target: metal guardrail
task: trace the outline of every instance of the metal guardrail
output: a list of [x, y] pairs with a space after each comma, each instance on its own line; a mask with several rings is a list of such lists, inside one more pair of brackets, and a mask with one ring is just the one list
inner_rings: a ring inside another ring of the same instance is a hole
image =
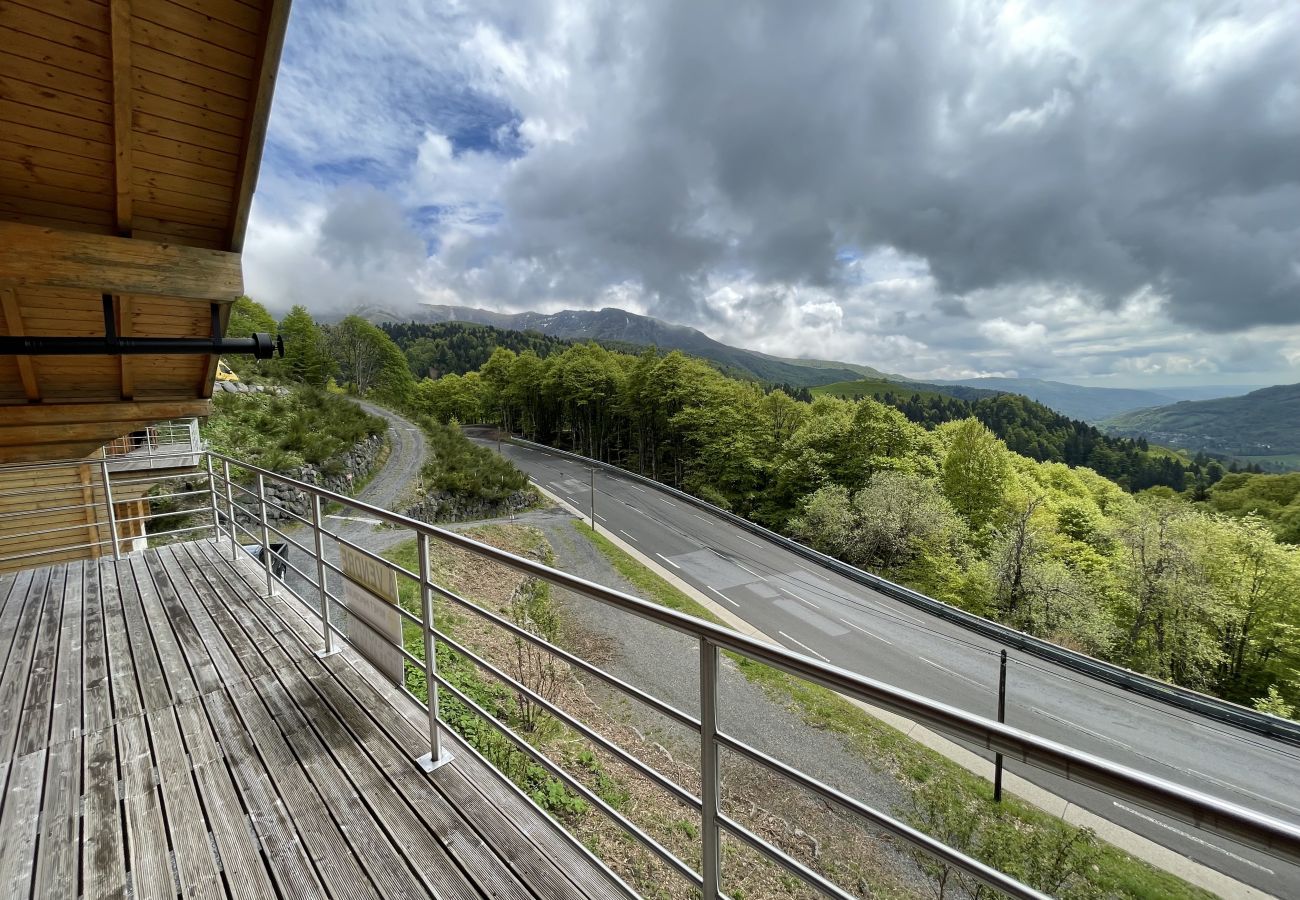
[[[419, 629], [421, 656], [395, 645], [403, 660], [426, 676], [427, 702], [406, 690], [407, 695], [424, 706], [428, 719], [430, 750], [420, 761], [429, 772], [448, 760], [437, 709], [440, 690], [456, 698], [571, 790], [611, 818], [625, 832], [710, 900], [722, 896], [722, 837], [729, 834], [800, 880], [833, 897], [850, 898], [851, 894], [722, 810], [720, 754], [725, 751], [759, 766], [1012, 897], [1041, 898], [1045, 895], [893, 817], [750, 745], [719, 727], [721, 651], [730, 652], [905, 716], [958, 739], [1108, 793], [1292, 861], [1300, 861], [1300, 828], [1251, 810], [726, 629], [399, 514], [205, 450], [205, 471], [165, 476], [199, 482], [175, 494], [207, 501], [192, 512], [201, 522], [165, 534], [211, 535], [228, 544], [233, 559], [249, 554], [241, 535], [265, 549], [276, 535], [308, 558], [304, 566], [284, 563], [316, 596], [300, 598], [319, 620], [325, 654], [352, 642], [333, 612], [343, 601], [329, 589], [344, 572], [326, 558], [327, 541], [348, 547], [419, 586], [420, 614], [397, 607], [400, 618]], [[428, 574], [431, 542], [443, 542], [687, 636], [697, 641], [700, 665], [698, 715], [680, 709], [440, 585]], [[434, 616], [435, 598], [501, 629], [651, 707], [700, 735], [701, 789], [698, 795], [605, 737], [437, 627]], [[591, 791], [583, 782], [480, 707], [438, 671], [436, 649], [440, 642], [647, 778], [700, 816], [701, 868], [695, 869]], [[323, 525], [323, 505], [336, 504], [409, 531], [418, 543], [420, 573], [412, 572], [334, 534]], [[94, 461], [102, 476], [87, 505], [100, 507], [111, 530], [118, 526], [105, 462]], [[285, 508], [266, 487], [275, 481], [309, 497], [309, 516]], [[268, 594], [278, 585], [297, 594], [286, 575], [277, 575], [269, 552], [259, 553]], [[116, 542], [100, 538], [66, 545], [92, 552], [123, 554]], [[271, 523], [271, 510], [311, 533], [292, 536]], [[86, 465], [82, 462], [0, 468], [4, 472]], [[40, 511], [14, 511], [7, 516], [40, 515]]]
[[1263, 713], [1235, 703], [1162, 681], [1080, 653], [982, 617], [930, 597], [822, 553], [690, 494], [653, 479], [608, 463], [511, 435], [507, 440], [518, 445], [558, 455], [653, 487], [779, 545], [824, 568], [851, 579], [880, 593], [1010, 647], [1095, 679], [1208, 718], [1300, 746], [1300, 723]]
[[200, 462], [199, 455], [202, 448], [197, 418], [159, 422], [116, 439], [103, 447], [110, 472], [162, 469], [195, 466]]
[[[1211, 832], [1294, 861], [1300, 861], [1300, 828], [1234, 804], [720, 627], [425, 523], [210, 452], [207, 458], [214, 463], [211, 493], [215, 520], [233, 555], [241, 554], [239, 532], [268, 546], [272, 533], [289, 537], [269, 524], [268, 509], [282, 509], [265, 492], [268, 481], [289, 485], [311, 497], [311, 518], [294, 517], [311, 530], [310, 540], [292, 543], [308, 556], [312, 576], [290, 562], [290, 567], [317, 595], [303, 600], [319, 619], [326, 654], [349, 640], [330, 611], [341, 603], [329, 586], [343, 572], [323, 557], [326, 541], [349, 547], [419, 586], [420, 615], [398, 607], [400, 617], [420, 629], [423, 657], [398, 647], [404, 660], [424, 673], [430, 694], [424, 705], [429, 721], [430, 752], [421, 760], [430, 771], [445, 760], [437, 698], [440, 689], [455, 697], [568, 787], [611, 818], [633, 838], [710, 899], [721, 896], [721, 837], [727, 833], [828, 895], [845, 899], [852, 895], [721, 811], [720, 752], [725, 749], [788, 780], [1000, 891], [1014, 897], [1042, 897], [1041, 893], [894, 818], [751, 746], [719, 728], [720, 651], [728, 651], [899, 714], [974, 745], [1139, 804]], [[684, 712], [436, 583], [428, 573], [429, 547], [437, 540], [689, 636], [699, 643], [699, 716]], [[700, 734], [702, 788], [699, 797], [603, 736], [434, 626], [434, 597], [494, 625], [601, 680]], [[435, 648], [440, 641], [649, 779], [700, 815], [701, 868], [697, 872], [558, 765], [464, 695], [437, 670]], [[322, 525], [321, 504], [336, 504], [409, 531], [418, 543], [421, 572], [412, 572], [337, 536]], [[266, 584], [293, 588], [269, 569], [269, 554], [263, 554]], [[231, 477], [232, 467], [254, 481], [248, 488]], [[251, 509], [234, 500], [237, 491], [252, 502]]]

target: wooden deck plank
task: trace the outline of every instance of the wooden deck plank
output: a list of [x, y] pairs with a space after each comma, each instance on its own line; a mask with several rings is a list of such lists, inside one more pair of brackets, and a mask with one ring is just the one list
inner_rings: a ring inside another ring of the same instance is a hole
[[118, 774], [114, 728], [107, 728], [86, 733], [83, 746], [84, 792], [83, 797], [84, 828], [82, 850], [83, 894], [85, 900], [125, 900], [128, 894], [119, 798], [117, 790]]
[[[169, 898], [407, 898], [432, 896], [447, 900], [605, 897], [619, 895], [613, 882], [580, 853], [569, 854], [549, 823], [468, 752], [430, 777], [414, 761], [425, 749], [418, 715], [366, 680], [368, 669], [341, 656], [322, 662], [312, 651], [320, 643], [295, 599], [262, 599], [263, 571], [252, 559], [232, 559], [209, 541], [163, 547], [122, 561], [86, 561], [0, 578], [0, 698], [15, 715], [1, 722], [0, 805], [0, 897]], [[546, 832], [559, 841], [555, 862], [548, 859]]]
[[171, 705], [172, 695], [157, 652], [150, 637], [149, 627], [145, 619], [135, 574], [129, 560], [123, 560], [113, 565], [116, 572], [123, 618], [126, 626], [125, 631], [130, 647], [130, 658], [133, 664], [140, 690], [140, 698], [143, 711], [150, 711]]
[[17, 726], [17, 734], [13, 752], [17, 756], [26, 755], [48, 746], [52, 695], [62, 614], [62, 602], [68, 567], [76, 564], [67, 564], [52, 571], [46, 591], [44, 607], [38, 628], [21, 716]]
[[101, 583], [101, 567], [96, 561], [87, 561], [84, 566], [82, 661], [82, 686], [83, 734], [97, 732], [111, 725], [113, 718], [111, 689], [110, 685]]
[[36, 864], [34, 897], [76, 897], [79, 892], [79, 861], [78, 846], [81, 812], [81, 762], [82, 742], [79, 735], [75, 738], [55, 743], [49, 749], [39, 828], [38, 854]]
[[105, 621], [105, 639], [107, 651], [110, 693], [113, 703], [113, 714], [115, 719], [139, 715], [143, 709], [143, 702], [136, 679], [134, 658], [130, 646], [116, 565], [111, 561], [100, 561], [99, 566], [99, 581], [103, 604]]
[[0, 805], [0, 898], [24, 898], [28, 896], [33, 870], [34, 854], [46, 753], [43, 749], [36, 752], [15, 758], [9, 768], [9, 780]]
[[232, 701], [226, 694], [212, 694], [203, 696], [202, 701], [220, 743], [262, 849], [270, 864], [270, 871], [282, 895], [296, 900], [325, 896], [325, 889], [289, 814], [263, 766], [250, 736], [239, 721]]
[[307, 721], [309, 710], [299, 707], [302, 698], [290, 695], [279, 679], [269, 675], [256, 681], [258, 692], [309, 780], [320, 796], [324, 807], [348, 839], [349, 847], [381, 895], [392, 900], [423, 900], [429, 893], [411, 871], [401, 853], [382, 831], [376, 820]]

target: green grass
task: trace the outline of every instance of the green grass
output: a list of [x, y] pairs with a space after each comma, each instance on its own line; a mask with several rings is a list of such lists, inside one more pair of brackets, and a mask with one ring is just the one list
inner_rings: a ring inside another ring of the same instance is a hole
[[[769, 697], [797, 712], [810, 727], [840, 735], [869, 764], [897, 773], [903, 785], [918, 795], [926, 785], [940, 782], [958, 793], [960, 804], [996, 825], [1005, 826], [1008, 834], [1025, 836], [1050, 830], [1075, 832], [1075, 828], [1015, 798], [1006, 796], [1001, 804], [993, 804], [991, 784], [943, 756], [912, 741], [897, 730], [877, 720], [839, 694], [748, 659], [728, 653], [747, 679], [762, 688]], [[1132, 857], [1112, 845], [1099, 843], [1088, 885], [1102, 896], [1142, 898], [1207, 898], [1215, 896]], [[707, 609], [651, 571], [587, 525], [575, 520], [574, 529], [588, 539], [643, 598], [717, 624], [725, 624]]]

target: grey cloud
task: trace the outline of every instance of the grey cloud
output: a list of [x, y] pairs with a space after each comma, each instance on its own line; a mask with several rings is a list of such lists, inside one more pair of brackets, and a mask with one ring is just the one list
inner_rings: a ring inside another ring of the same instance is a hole
[[[629, 50], [602, 58], [595, 73], [574, 57], [574, 80], [605, 76], [609, 86], [589, 99], [586, 130], [569, 142], [548, 145], [521, 161], [502, 193], [508, 229], [489, 239], [497, 249], [573, 272], [576, 284], [639, 279], [669, 317], [701, 317], [699, 279], [718, 268], [742, 269], [759, 281], [832, 285], [840, 246], [892, 246], [927, 260], [942, 292], [958, 295], [1023, 281], [1075, 285], [1111, 306], [1147, 284], [1168, 295], [1171, 317], [1210, 331], [1300, 321], [1300, 152], [1300, 19], [1278, 3], [1048, 4], [1040, 10], [1059, 19], [1032, 51], [1016, 52], [998, 7], [986, 4], [846, 0], [809, 7], [776, 0], [754, 4], [677, 0], [631, 12], [621, 3], [598, 9], [602, 32]], [[1215, 43], [1206, 36], [1240, 27], [1241, 34]]]

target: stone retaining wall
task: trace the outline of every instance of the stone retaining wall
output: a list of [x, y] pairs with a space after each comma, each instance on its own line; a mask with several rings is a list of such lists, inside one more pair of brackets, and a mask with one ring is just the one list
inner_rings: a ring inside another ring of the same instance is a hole
[[[328, 476], [318, 467], [311, 464], [279, 474], [341, 494], [352, 495], [355, 485], [371, 474], [386, 444], [385, 435], [377, 435], [362, 440], [337, 459], [343, 470]], [[274, 504], [304, 518], [310, 518], [310, 500], [308, 494], [291, 485], [268, 481], [266, 488], [268, 499]], [[268, 519], [273, 522], [292, 521], [291, 515], [268, 505]], [[236, 511], [236, 520], [246, 524], [250, 517], [245, 513]], [[236, 503], [245, 507], [250, 506], [251, 498], [236, 498]]]

